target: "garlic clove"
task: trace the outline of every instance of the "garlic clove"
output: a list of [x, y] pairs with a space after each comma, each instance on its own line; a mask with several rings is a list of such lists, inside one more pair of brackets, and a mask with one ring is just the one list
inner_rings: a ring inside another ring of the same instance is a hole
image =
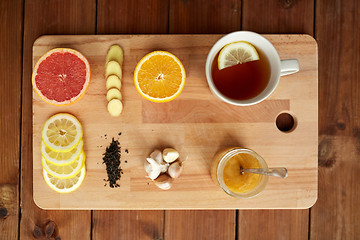
[[182, 162], [178, 161], [173, 162], [169, 167], [168, 170], [168, 174], [173, 178], [177, 178], [181, 175], [183, 168]]
[[175, 149], [171, 148], [165, 148], [163, 151], [163, 158], [167, 163], [171, 163], [178, 159], [179, 155], [179, 154]]
[[164, 164], [160, 164], [160, 168], [162, 173], [164, 173], [168, 171], [169, 164], [167, 163], [162, 163]]
[[162, 153], [160, 150], [156, 149], [150, 154], [150, 158], [154, 159], [155, 160], [160, 164], [164, 163], [163, 162], [163, 158]]
[[145, 162], [144, 166], [145, 170], [147, 173], [150, 179], [154, 180], [155, 179], [159, 176], [162, 171], [162, 169], [161, 165], [154, 160], [155, 159], [150, 158], [146, 158], [147, 162]]
[[167, 190], [171, 188], [171, 185], [172, 179], [169, 175], [165, 174], [160, 175], [158, 178], [157, 177], [154, 181], [156, 186], [160, 188], [160, 189]]

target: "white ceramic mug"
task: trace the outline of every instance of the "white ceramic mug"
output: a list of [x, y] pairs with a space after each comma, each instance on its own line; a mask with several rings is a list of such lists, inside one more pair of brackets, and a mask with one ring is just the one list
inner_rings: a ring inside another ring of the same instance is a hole
[[[207, 57], [205, 68], [207, 81], [211, 90], [217, 97], [226, 102], [234, 105], [243, 106], [253, 105], [262, 101], [265, 99], [274, 91], [278, 84], [281, 76], [288, 75], [299, 71], [299, 65], [297, 59], [281, 60], [276, 50], [272, 44], [265, 38], [257, 33], [246, 31], [238, 31], [226, 35], [217, 41], [211, 49]], [[221, 93], [216, 87], [213, 81], [211, 71], [212, 64], [217, 53], [226, 45], [233, 42], [237, 42], [238, 41], [245, 41], [250, 43], [263, 52], [266, 56], [269, 62], [270, 66], [270, 78], [266, 87], [261, 93], [254, 97], [250, 99], [244, 100], [238, 100], [230, 98]]]

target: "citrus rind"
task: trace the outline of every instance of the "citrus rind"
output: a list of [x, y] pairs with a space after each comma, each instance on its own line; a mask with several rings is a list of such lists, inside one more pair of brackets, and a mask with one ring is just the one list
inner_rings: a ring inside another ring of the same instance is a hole
[[[75, 162], [71, 164], [60, 166], [55, 165], [48, 162], [46, 160], [43, 156], [42, 159], [42, 165], [46, 172], [55, 177], [61, 179], [68, 179], [73, 177], [78, 174], [84, 165], [85, 163], [85, 155], [83, 151], [82, 152]], [[69, 173], [64, 173], [66, 171]], [[71, 172], [68, 171], [71, 170]]]
[[75, 177], [67, 179], [59, 179], [49, 174], [44, 170], [43, 171], [43, 176], [45, 181], [50, 188], [57, 192], [62, 193], [69, 193], [79, 188], [83, 181], [85, 177], [86, 173], [85, 166], [83, 166], [80, 171]]
[[80, 140], [79, 144], [71, 150], [66, 152], [55, 152], [53, 151], [45, 145], [43, 141], [41, 143], [41, 151], [42, 155], [45, 159], [47, 161], [54, 165], [61, 166], [71, 164], [79, 157], [82, 151], [83, 146], [83, 142], [84, 141]]
[[[77, 51], [73, 49], [67, 48], [57, 48], [50, 50], [42, 56], [40, 58], [35, 65], [33, 69], [32, 76], [32, 84], [33, 88], [37, 94], [41, 99], [47, 103], [57, 106], [64, 106], [73, 104], [82, 98], [85, 94], [90, 84], [91, 78], [91, 74], [90, 65], [88, 61], [84, 55]], [[73, 54], [80, 58], [84, 63], [86, 66], [86, 77], [85, 75], [86, 80], [79, 94], [75, 96], [68, 100], [60, 102], [50, 99], [43, 94], [37, 86], [36, 82], [35, 82], [37, 74], [37, 71], [40, 65], [45, 59], [51, 55], [56, 52], [65, 53], [63, 52], [68, 52]]]

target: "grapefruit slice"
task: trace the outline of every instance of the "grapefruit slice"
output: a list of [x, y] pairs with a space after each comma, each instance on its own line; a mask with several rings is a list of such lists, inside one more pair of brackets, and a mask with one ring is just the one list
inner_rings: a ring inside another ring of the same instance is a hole
[[57, 48], [49, 51], [40, 58], [33, 69], [32, 80], [32, 84], [34, 89], [41, 99], [50, 104], [57, 105], [69, 105], [74, 103], [80, 99], [85, 94], [90, 82], [90, 65], [86, 58], [79, 52], [75, 50], [67, 48]]

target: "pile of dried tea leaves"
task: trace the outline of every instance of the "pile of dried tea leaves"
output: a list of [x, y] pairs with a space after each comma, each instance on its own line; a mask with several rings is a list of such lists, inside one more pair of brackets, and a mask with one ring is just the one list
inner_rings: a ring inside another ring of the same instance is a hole
[[121, 186], [116, 182], [121, 178], [122, 169], [120, 167], [121, 147], [117, 139], [115, 141], [113, 137], [112, 140], [111, 144], [107, 147], [106, 146], [106, 150], [104, 154], [103, 161], [106, 165], [106, 169], [108, 177], [109, 178], [107, 180], [103, 179], [108, 182], [111, 188], [117, 187]]

